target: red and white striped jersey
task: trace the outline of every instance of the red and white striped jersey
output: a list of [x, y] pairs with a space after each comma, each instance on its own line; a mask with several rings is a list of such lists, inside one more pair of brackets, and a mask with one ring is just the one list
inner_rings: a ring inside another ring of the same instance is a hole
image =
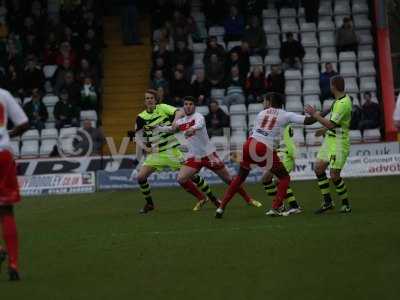
[[0, 150], [5, 149], [10, 149], [10, 140], [7, 128], [8, 120], [9, 118], [13, 122], [14, 126], [18, 126], [28, 122], [28, 118], [22, 109], [13, 97], [9, 92], [5, 90], [0, 88]]
[[[196, 112], [189, 116], [185, 116], [177, 120], [176, 123], [179, 127], [179, 131], [183, 133], [190, 128], [196, 129], [193, 135], [186, 137], [185, 135], [185, 141], [181, 142], [181, 143], [186, 145], [188, 149], [187, 157], [195, 157], [200, 158], [205, 157], [211, 154], [216, 151], [215, 146], [211, 143], [207, 132], [205, 120], [204, 116], [201, 114]], [[177, 137], [180, 142], [182, 140], [178, 137]]]
[[300, 124], [304, 124], [305, 116], [291, 112], [288, 112], [282, 109], [269, 108], [260, 112], [257, 116], [254, 122], [253, 132], [250, 136], [261, 142], [274, 149], [277, 149], [282, 138], [284, 130], [287, 124], [291, 123]]

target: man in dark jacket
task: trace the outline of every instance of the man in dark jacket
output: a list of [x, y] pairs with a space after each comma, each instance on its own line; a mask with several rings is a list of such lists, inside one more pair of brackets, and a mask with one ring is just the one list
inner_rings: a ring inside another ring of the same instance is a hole
[[210, 137], [215, 136], [223, 136], [223, 128], [225, 127], [229, 127], [229, 116], [219, 107], [219, 103], [215, 100], [211, 100], [209, 107], [209, 114], [207, 114], [205, 118], [207, 130]]
[[261, 26], [260, 25], [259, 20], [257, 16], [252, 16], [250, 21], [250, 25], [248, 26], [244, 32], [243, 39], [243, 40], [247, 41], [251, 50], [252, 54], [258, 54], [264, 57], [266, 53], [266, 36], [265, 32]]
[[58, 129], [62, 128], [66, 126], [79, 126], [79, 111], [77, 106], [70, 103], [69, 98], [68, 92], [66, 90], [62, 90], [60, 94], [60, 100], [56, 104], [54, 108], [54, 115], [56, 122], [56, 128]]
[[32, 100], [27, 103], [23, 107], [25, 112], [28, 117], [30, 125], [33, 128], [40, 130], [44, 129], [46, 120], [48, 119], [48, 112], [46, 107], [42, 101], [38, 89], [34, 89], [32, 92]]
[[273, 92], [283, 94], [285, 93], [285, 78], [283, 73], [281, 70], [279, 65], [273, 65], [271, 68], [271, 72], [267, 77], [267, 91], [269, 92]]
[[301, 67], [302, 60], [305, 56], [305, 52], [304, 48], [300, 42], [294, 39], [293, 34], [294, 33], [288, 32], [286, 35], [287, 41], [283, 42], [280, 50], [280, 57], [283, 63], [283, 67], [285, 70], [289, 68], [291, 68], [300, 69]]

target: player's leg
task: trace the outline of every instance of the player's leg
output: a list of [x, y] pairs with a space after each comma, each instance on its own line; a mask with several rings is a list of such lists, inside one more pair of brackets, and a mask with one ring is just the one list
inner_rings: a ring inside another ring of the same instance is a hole
[[205, 179], [200, 176], [199, 174], [195, 174], [191, 179], [204, 194], [206, 194], [208, 199], [212, 202], [218, 207], [220, 202], [219, 201], [212, 191], [211, 188]]
[[323, 202], [320, 208], [316, 210], [316, 213], [322, 213], [326, 211], [330, 210], [334, 208], [334, 204], [331, 197], [330, 192], [329, 181], [326, 174], [326, 170], [329, 164], [328, 161], [317, 159], [315, 163], [315, 167], [314, 170], [318, 181], [318, 185], [322, 196], [323, 198]]
[[242, 185], [245, 181], [250, 172], [250, 169], [247, 169], [241, 166], [239, 170], [238, 175], [233, 179], [228, 188], [225, 192], [219, 208], [217, 209], [215, 217], [218, 218], [222, 218], [222, 216], [227, 205], [231, 200], [238, 190]]
[[140, 190], [146, 202], [145, 206], [140, 210], [140, 213], [145, 214], [154, 209], [154, 205], [152, 197], [151, 192], [150, 186], [147, 179], [156, 170], [155, 168], [148, 165], [142, 165], [137, 176], [137, 180], [140, 188]]
[[339, 169], [331, 169], [330, 172], [331, 179], [333, 182], [335, 186], [336, 192], [341, 200], [342, 201], [342, 205], [340, 211], [340, 212], [345, 213], [349, 213], [351, 212], [351, 208], [348, 197], [348, 193], [346, 185], [343, 179], [340, 174], [341, 174], [341, 170]]
[[[226, 184], [230, 185], [232, 181], [231, 175], [230, 175], [228, 170], [227, 169], [224, 164], [223, 168], [215, 169], [211, 170], [222, 179]], [[245, 201], [248, 204], [255, 207], [261, 207], [262, 205], [261, 203], [251, 198], [249, 194], [245, 191], [243, 187], [241, 186], [238, 190], [238, 192]]]
[[180, 170], [178, 174], [177, 179], [178, 183], [189, 193], [193, 195], [198, 201], [198, 203], [193, 210], [199, 210], [201, 207], [206, 201], [206, 197], [198, 190], [196, 186], [191, 180], [191, 179], [199, 170], [186, 165], [183, 165]]
[[18, 247], [19, 249], [18, 241], [18, 237], [16, 224], [14, 214], [13, 205], [5, 205], [0, 207], [0, 222], [2, 230], [3, 235], [3, 239], [5, 243], [7, 251], [7, 255], [3, 249], [2, 254], [4, 260], [8, 254], [9, 277], [12, 281], [20, 279], [18, 271]]

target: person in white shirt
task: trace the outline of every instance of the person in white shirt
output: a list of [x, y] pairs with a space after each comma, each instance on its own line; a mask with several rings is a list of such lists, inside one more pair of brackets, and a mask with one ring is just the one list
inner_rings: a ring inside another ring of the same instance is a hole
[[278, 215], [282, 215], [281, 209], [290, 181], [290, 176], [279, 158], [277, 152], [284, 129], [287, 124], [291, 123], [308, 125], [316, 122], [314, 118], [282, 110], [283, 102], [281, 95], [274, 93], [269, 93], [264, 98], [264, 105], [265, 109], [258, 114], [255, 120], [252, 133], [243, 146], [242, 160], [239, 171], [238, 176], [234, 179], [225, 193], [220, 206], [216, 212], [215, 218], [222, 218], [226, 206], [236, 193], [238, 189], [245, 182], [253, 164], [265, 169], [265, 172], [271, 172], [278, 178], [277, 193], [272, 204], [272, 209], [267, 212], [267, 215], [273, 216]]
[[[2, 228], [4, 240], [6, 246], [5, 250], [0, 244], [0, 268], [3, 261], [8, 257], [8, 261], [9, 279], [13, 281], [20, 279], [18, 271], [18, 238], [14, 214], [13, 205], [17, 203], [21, 200], [19, 191], [19, 187], [17, 179], [15, 162], [11, 151], [10, 138], [20, 135], [29, 128], [29, 122], [27, 116], [10, 93], [5, 90], [0, 88], [0, 223]], [[13, 123], [14, 127], [9, 133], [7, 127], [9, 118]]]
[[[212, 171], [220, 177], [225, 183], [230, 184], [232, 180], [232, 178], [223, 161], [217, 155], [215, 146], [211, 143], [207, 132], [205, 119], [202, 114], [196, 112], [195, 98], [189, 96], [184, 98], [184, 104], [183, 108], [185, 116], [177, 120], [172, 126], [161, 128], [159, 129], [162, 130], [172, 132], [179, 132], [183, 134], [175, 134], [180, 143], [188, 148], [184, 165], [180, 169], [177, 179], [182, 186], [204, 167]], [[262, 206], [261, 203], [251, 198], [242, 187], [239, 187], [238, 192], [249, 205], [256, 207]]]
[[398, 130], [400, 133], [400, 93], [399, 93], [396, 104], [395, 110], [393, 116], [394, 124], [395, 126]]

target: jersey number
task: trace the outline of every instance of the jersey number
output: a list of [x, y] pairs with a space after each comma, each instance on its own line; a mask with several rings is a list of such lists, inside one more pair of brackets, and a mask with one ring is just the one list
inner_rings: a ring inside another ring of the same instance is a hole
[[270, 115], [266, 115], [263, 120], [261, 126], [261, 128], [266, 128], [268, 130], [272, 130], [276, 123], [277, 119], [277, 117], [270, 117]]
[[5, 106], [4, 108], [3, 104], [0, 103], [0, 127], [3, 127], [5, 124]]

